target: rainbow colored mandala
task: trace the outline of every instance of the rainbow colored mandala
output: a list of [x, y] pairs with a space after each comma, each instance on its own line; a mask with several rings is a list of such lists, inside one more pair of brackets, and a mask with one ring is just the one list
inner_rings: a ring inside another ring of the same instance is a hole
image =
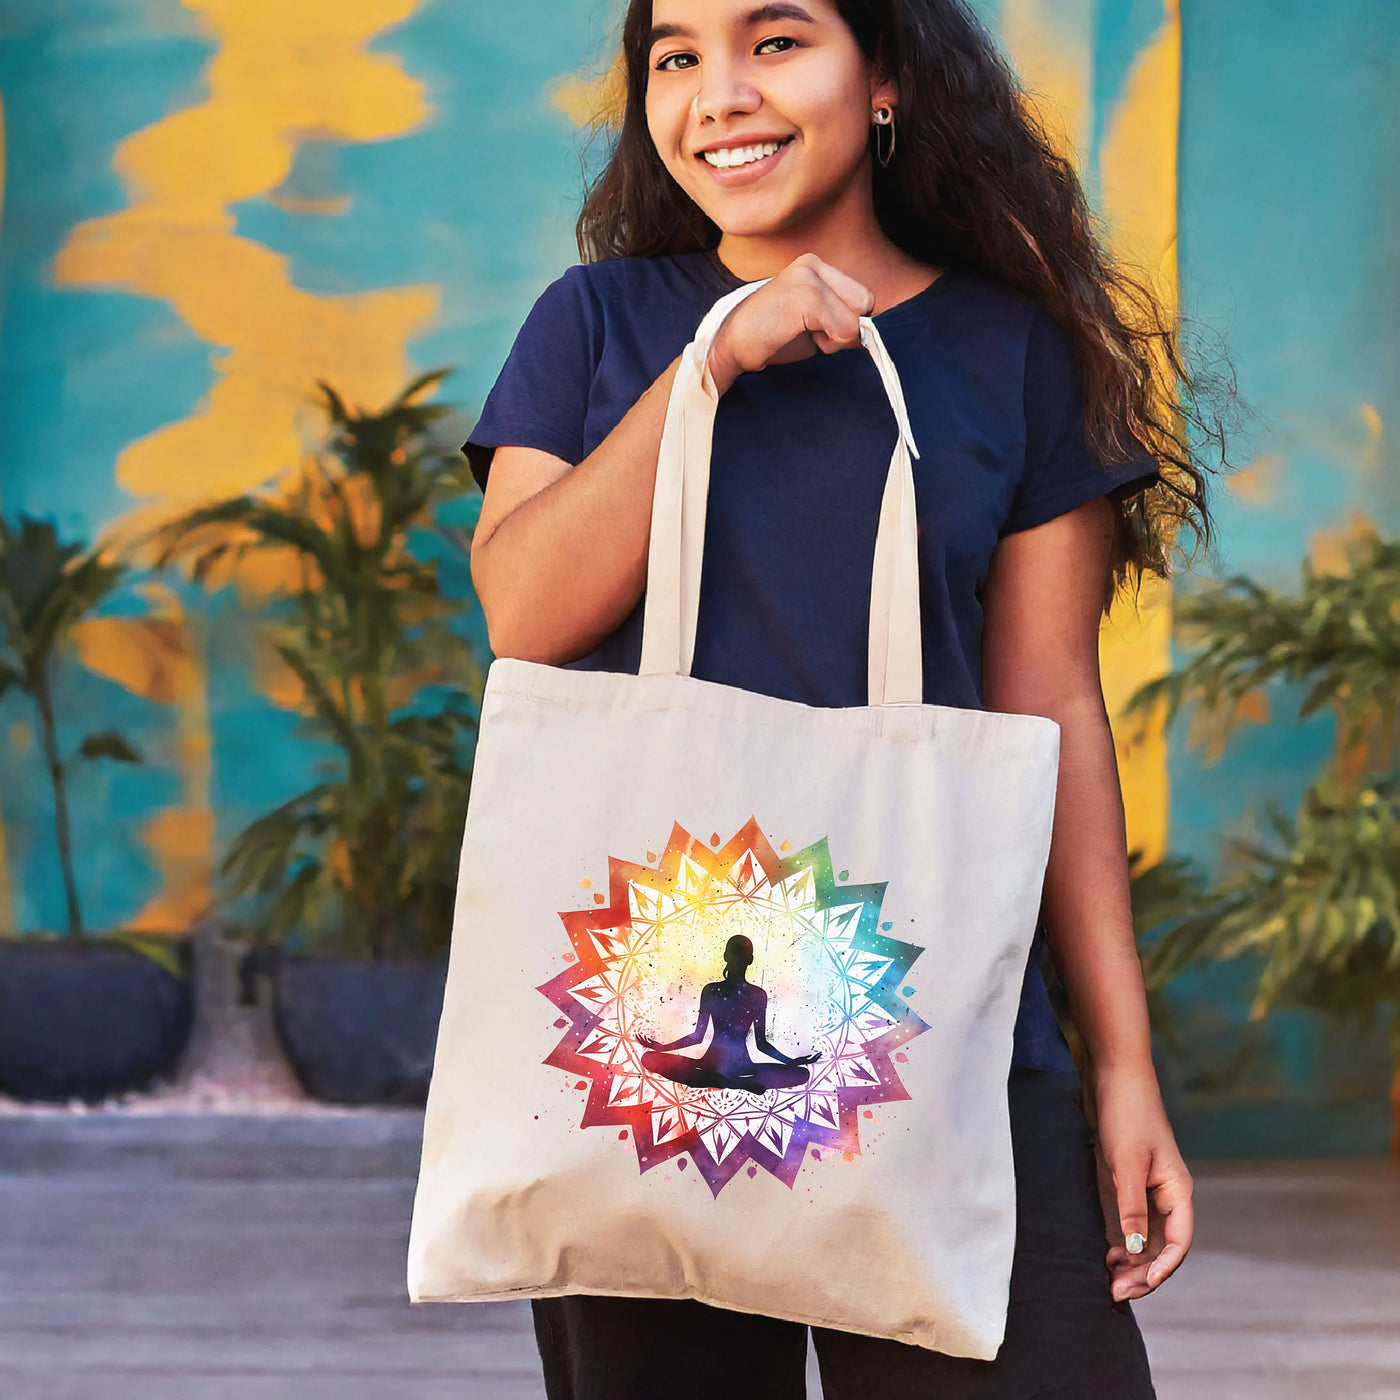
[[560, 1010], [563, 1036], [544, 1063], [566, 1071], [588, 1090], [580, 1126], [628, 1129], [643, 1173], [667, 1160], [689, 1158], [715, 1195], [742, 1169], [763, 1168], [791, 1188], [810, 1146], [857, 1154], [862, 1112], [870, 1106], [909, 1098], [895, 1070], [893, 1055], [928, 1026], [901, 999], [902, 981], [922, 948], [888, 937], [879, 919], [886, 884], [849, 885], [835, 880], [826, 839], [780, 858], [752, 819], [716, 851], [676, 824], [655, 868], [610, 857], [608, 902], [596, 908], [561, 913], [577, 962], [538, 989]]

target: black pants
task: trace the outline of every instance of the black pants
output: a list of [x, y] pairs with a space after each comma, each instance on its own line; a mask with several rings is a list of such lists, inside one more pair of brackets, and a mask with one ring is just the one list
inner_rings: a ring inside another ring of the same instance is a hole
[[[1009, 1101], [1017, 1184], [1017, 1229], [1006, 1336], [994, 1361], [957, 1358], [910, 1345], [822, 1328], [812, 1330], [827, 1400], [1154, 1400], [1145, 1347], [1129, 1303], [1114, 1303], [1104, 1256], [1107, 1248], [1092, 1145], [1076, 1075], [1014, 1068], [1009, 1079]], [[691, 1301], [571, 1296], [532, 1303], [548, 1400], [803, 1400], [807, 1326], [723, 1309]]]

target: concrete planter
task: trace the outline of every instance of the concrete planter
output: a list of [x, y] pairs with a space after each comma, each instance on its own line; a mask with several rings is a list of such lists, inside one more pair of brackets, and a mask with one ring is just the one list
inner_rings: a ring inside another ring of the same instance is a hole
[[445, 985], [446, 961], [369, 963], [346, 960], [279, 956], [273, 962], [274, 1018], [283, 1047], [304, 1090], [322, 1101], [351, 1105], [388, 1104], [422, 1105], [426, 1100]]
[[78, 942], [34, 939], [0, 940], [0, 1092], [22, 1100], [64, 1102], [75, 1099], [94, 1102], [118, 1093], [140, 1089], [171, 1073], [186, 1042], [193, 1016], [190, 979], [176, 976], [121, 943], [99, 940]]

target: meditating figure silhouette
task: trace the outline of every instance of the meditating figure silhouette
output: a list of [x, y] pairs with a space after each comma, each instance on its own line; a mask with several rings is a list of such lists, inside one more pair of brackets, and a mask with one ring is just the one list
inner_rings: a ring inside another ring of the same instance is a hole
[[[648, 1048], [641, 1061], [644, 1068], [679, 1083], [698, 1088], [739, 1088], [759, 1095], [769, 1089], [792, 1087], [807, 1081], [811, 1073], [804, 1067], [819, 1058], [820, 1051], [789, 1058], [773, 1047], [766, 1038], [767, 992], [746, 980], [745, 973], [754, 958], [752, 941], [744, 935], [733, 935], [724, 947], [725, 979], [708, 984], [702, 989], [696, 1026], [693, 1032], [665, 1045], [639, 1032], [634, 1039]], [[702, 1043], [709, 1025], [714, 1026], [711, 1042], [700, 1056], [693, 1058], [672, 1052]], [[758, 1051], [779, 1063], [757, 1064], [748, 1055], [747, 1036], [752, 1027]]]

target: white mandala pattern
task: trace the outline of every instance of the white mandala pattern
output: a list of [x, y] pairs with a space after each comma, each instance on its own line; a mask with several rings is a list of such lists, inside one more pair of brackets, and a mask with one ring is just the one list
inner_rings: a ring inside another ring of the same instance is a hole
[[[872, 996], [893, 961], [854, 947], [862, 903], [819, 907], [813, 873], [804, 868], [772, 884], [750, 851], [720, 880], [683, 855], [674, 889], [666, 893], [629, 881], [630, 926], [590, 930], [599, 954], [597, 972], [570, 990], [583, 1008], [597, 1017], [577, 1054], [608, 1068], [608, 1106], [649, 1109], [654, 1143], [661, 1145], [696, 1131], [715, 1162], [722, 1162], [746, 1134], [779, 1157], [786, 1156], [794, 1130], [801, 1122], [836, 1131], [840, 1118], [839, 1088], [869, 1089], [881, 1080], [867, 1053], [867, 1044], [899, 1024]], [[790, 997], [773, 997], [774, 1019], [769, 1038], [792, 1049], [793, 1031], [806, 1038], [802, 1051], [819, 1050], [806, 1084], [752, 1094], [743, 1089], [691, 1088], [643, 1069], [637, 1031], [655, 1034], [654, 1005], [666, 999], [667, 947], [712, 949], [739, 932], [770, 953], [761, 963], [809, 969], [800, 987], [781, 987]], [[786, 1030], [782, 1012], [795, 1009], [802, 1014]], [[793, 1009], [790, 998], [795, 991], [802, 1004]]]

